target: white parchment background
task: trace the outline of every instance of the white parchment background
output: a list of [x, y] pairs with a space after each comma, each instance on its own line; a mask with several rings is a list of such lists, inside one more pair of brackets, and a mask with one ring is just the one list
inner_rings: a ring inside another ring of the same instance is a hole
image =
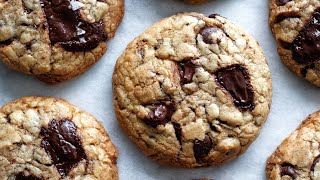
[[[320, 109], [320, 89], [313, 86], [298, 78], [281, 63], [276, 50], [276, 44], [267, 24], [268, 12], [268, 0], [221, 0], [196, 6], [186, 5], [179, 1], [169, 0], [126, 0], [124, 20], [118, 30], [115, 38], [109, 42], [109, 50], [98, 63], [83, 75], [72, 80], [53, 86], [47, 85], [34, 78], [26, 76], [8, 69], [0, 62], [0, 104], [2, 105], [22, 96], [33, 95], [43, 95], [63, 98], [89, 112], [102, 121], [112, 140], [119, 149], [118, 164], [120, 179], [125, 180], [145, 179], [150, 180], [155, 179], [174, 180], [206, 177], [218, 180], [256, 180], [265, 179], [265, 160], [274, 151], [278, 144], [296, 128], [302, 120], [315, 111]], [[130, 41], [141, 33], [152, 24], [160, 19], [184, 11], [195, 11], [208, 15], [214, 13], [218, 13], [241, 26], [258, 40], [266, 55], [271, 69], [273, 81], [273, 101], [270, 115], [259, 136], [245, 154], [233, 161], [221, 166], [195, 169], [182, 169], [162, 166], [144, 156], [124, 134], [118, 126], [113, 110], [111, 80], [115, 62]]]

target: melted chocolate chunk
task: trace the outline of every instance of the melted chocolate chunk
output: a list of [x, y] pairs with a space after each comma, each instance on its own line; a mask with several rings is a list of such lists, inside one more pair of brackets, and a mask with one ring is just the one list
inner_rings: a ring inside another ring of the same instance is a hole
[[146, 124], [151, 126], [155, 128], [156, 126], [160, 125], [164, 125], [171, 120], [171, 117], [174, 111], [174, 107], [172, 102], [160, 102], [162, 103], [154, 104], [153, 106], [147, 117], [143, 120]]
[[195, 141], [194, 139], [193, 151], [194, 149], [194, 155], [197, 161], [200, 160], [209, 154], [209, 153], [212, 148], [213, 144], [211, 139], [209, 135], [207, 134], [206, 133], [204, 140], [202, 141], [196, 139]]
[[41, 179], [35, 176], [31, 175], [26, 175], [22, 172], [18, 173], [16, 176], [16, 180], [41, 180]]
[[100, 42], [107, 40], [107, 35], [104, 30], [104, 25], [101, 23], [103, 22], [89, 23], [82, 20], [78, 10], [73, 11], [69, 0], [41, 0], [49, 27], [49, 35], [51, 43], [54, 44], [58, 43], [60, 45], [67, 51], [87, 51], [93, 49], [98, 46]]
[[179, 69], [180, 77], [182, 85], [183, 84], [191, 83], [192, 81], [193, 76], [195, 73], [196, 64], [195, 66], [192, 62], [189, 61], [185, 63], [180, 63], [178, 67]]
[[319, 163], [320, 159], [320, 155], [318, 155], [314, 160], [311, 166], [310, 170], [313, 171], [314, 171], [315, 166]]
[[49, 124], [49, 128], [42, 128], [40, 133], [43, 137], [41, 143], [41, 147], [44, 148], [47, 153], [51, 158], [53, 162], [61, 176], [66, 176], [74, 166], [76, 166], [81, 160], [86, 159], [86, 155], [79, 138], [76, 132], [76, 127], [73, 122], [66, 119], [60, 121], [52, 120]]
[[276, 0], [276, 5], [281, 6], [282, 6], [291, 1], [293, 0]]
[[294, 179], [296, 179], [298, 175], [296, 168], [292, 165], [288, 163], [283, 164], [280, 168], [280, 173], [281, 177], [284, 176], [289, 176]]
[[178, 139], [178, 140], [181, 145], [182, 137], [182, 130], [180, 124], [176, 123], [172, 123], [175, 130], [175, 134], [177, 139]]
[[303, 64], [318, 61], [320, 60], [320, 9], [319, 7], [313, 14], [310, 20], [309, 21], [299, 33], [292, 43], [292, 48], [293, 58], [299, 63]]
[[203, 41], [207, 44], [213, 44], [218, 43], [216, 42], [212, 39], [210, 35], [213, 33], [222, 30], [217, 27], [205, 27], [201, 29], [200, 32], [200, 33], [203, 37]]
[[217, 82], [230, 93], [233, 98], [234, 104], [238, 107], [243, 110], [250, 110], [254, 109], [254, 95], [251, 84], [250, 83], [250, 78], [247, 71], [244, 67], [239, 64], [235, 64], [228, 67], [219, 69], [215, 74]]

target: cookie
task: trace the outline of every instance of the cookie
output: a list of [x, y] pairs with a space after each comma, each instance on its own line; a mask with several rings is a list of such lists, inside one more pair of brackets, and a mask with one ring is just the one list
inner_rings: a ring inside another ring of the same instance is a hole
[[56, 83], [70, 79], [84, 72], [100, 59], [107, 49], [106, 41], [113, 37], [118, 26], [123, 16], [124, 0], [9, 0], [0, 0], [0, 58], [10, 68], [38, 78], [42, 81], [49, 83]]
[[114, 109], [118, 120], [121, 126], [128, 135], [146, 155], [164, 164], [186, 167], [195, 167], [219, 164], [232, 159], [243, 153], [257, 136], [269, 113], [272, 87], [269, 68], [262, 50], [254, 39], [240, 28], [219, 15], [212, 15], [208, 17], [197, 13], [182, 13], [159, 21], [149, 28], [132, 42], [128, 46], [116, 63], [113, 78]]
[[266, 170], [267, 175], [268, 179], [273, 180], [287, 179], [308, 180], [316, 180], [320, 179], [320, 154], [319, 150], [320, 138], [320, 110], [311, 115], [288, 137], [284, 140], [272, 155], [268, 158]]
[[319, 87], [320, 87], [320, 32], [320, 0], [270, 0], [270, 9], [269, 22], [270, 26], [278, 44], [278, 52], [283, 62], [289, 69], [302, 78]]
[[118, 152], [116, 148], [112, 143], [108, 135], [101, 124], [91, 115], [83, 111], [63, 100], [47, 97], [24, 97], [8, 104], [4, 106], [0, 109], [0, 175], [1, 179], [15, 179], [19, 180], [30, 179], [34, 180], [57, 179], [118, 179], [116, 163]]
[[206, 0], [184, 0], [185, 3], [192, 4], [198, 4], [203, 3], [208, 1]]

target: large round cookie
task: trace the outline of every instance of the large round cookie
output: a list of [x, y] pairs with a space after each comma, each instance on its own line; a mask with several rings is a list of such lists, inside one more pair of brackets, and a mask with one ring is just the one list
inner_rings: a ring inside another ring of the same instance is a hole
[[133, 41], [129, 45], [116, 64], [113, 76], [113, 89], [115, 113], [121, 126], [129, 136], [142, 150], [146, 155], [163, 163], [175, 166], [192, 167], [205, 166], [213, 164], [219, 164], [236, 157], [243, 153], [249, 145], [257, 136], [268, 115], [271, 101], [271, 81], [269, 69], [264, 55], [257, 42], [237, 26], [219, 15], [210, 15], [210, 18], [198, 13], [183, 13], [162, 20], [156, 23]]
[[289, 137], [285, 139], [273, 154], [268, 158], [266, 170], [268, 179], [273, 180], [288, 180], [292, 179], [301, 180], [320, 180], [320, 154], [319, 150], [320, 140], [320, 110], [307, 118]]
[[78, 109], [64, 100], [46, 97], [26, 97], [17, 100], [6, 105], [0, 109], [0, 179], [15, 179], [19, 180], [30, 179], [34, 180], [57, 179], [118, 179], [116, 163], [118, 152], [116, 148], [112, 143], [108, 135], [101, 124], [91, 115]]
[[7, 66], [15, 70], [38, 77], [39, 79], [48, 83], [55, 83], [67, 80], [85, 71], [92, 65], [100, 59], [107, 49], [107, 45], [105, 41], [113, 37], [123, 15], [124, 0], [9, 0], [0, 0], [0, 57]]
[[288, 68], [299, 76], [320, 87], [320, 0], [270, 0], [270, 8], [269, 23], [276, 39], [278, 44], [278, 52], [282, 60], [288, 67]]

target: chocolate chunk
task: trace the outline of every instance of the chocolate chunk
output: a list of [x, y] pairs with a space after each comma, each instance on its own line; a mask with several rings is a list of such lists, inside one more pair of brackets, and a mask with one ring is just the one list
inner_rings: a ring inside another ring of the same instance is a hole
[[54, 120], [51, 121], [48, 128], [42, 128], [40, 133], [43, 137], [41, 143], [41, 147], [44, 148], [47, 153], [51, 158], [53, 162], [61, 176], [66, 176], [70, 172], [72, 168], [78, 164], [81, 160], [86, 159], [86, 155], [76, 131], [77, 129], [73, 122], [69, 120], [65, 119], [60, 121]]
[[309, 21], [299, 33], [292, 43], [292, 48], [293, 58], [299, 63], [303, 64], [318, 61], [320, 60], [320, 9], [319, 7], [313, 14]]
[[202, 141], [196, 139], [195, 141], [194, 139], [193, 151], [194, 149], [194, 155], [197, 161], [202, 159], [204, 157], [208, 155], [213, 145], [212, 141], [209, 135], [207, 134], [206, 133], [204, 140]]
[[281, 40], [279, 40], [279, 44], [285, 49], [291, 50], [292, 46], [292, 44], [288, 42]]
[[1, 41], [0, 42], [0, 46], [6, 46], [10, 45], [13, 41], [12, 39], [7, 39], [9, 40]]
[[309, 69], [315, 68], [315, 64], [310, 64], [301, 69], [300, 73], [304, 76], [302, 77], [306, 77], [307, 73]]
[[218, 43], [216, 42], [212, 39], [210, 35], [213, 33], [218, 32], [216, 31], [220, 31], [222, 30], [217, 27], [205, 27], [201, 29], [200, 32], [200, 33], [203, 37], [203, 41], [208, 44], [211, 44]]
[[292, 164], [287, 163], [283, 164], [280, 168], [280, 173], [281, 177], [284, 176], [289, 176], [294, 179], [296, 179], [298, 175], [298, 173], [296, 169]]
[[107, 40], [107, 35], [104, 30], [104, 26], [102, 22], [90, 23], [86, 22], [82, 20], [78, 10], [72, 11], [72, 5], [69, 0], [41, 0], [49, 27], [49, 36], [52, 45], [57, 43], [62, 46], [65, 50], [70, 51], [87, 51], [93, 49], [98, 46], [100, 42]]
[[276, 5], [281, 6], [282, 6], [291, 1], [293, 0], [276, 0]]
[[195, 73], [195, 71], [196, 65], [195, 65], [190, 61], [183, 63], [179, 63], [179, 67], [178, 65], [181, 81], [181, 83], [184, 84], [191, 83], [192, 81], [193, 76]]
[[156, 126], [160, 125], [164, 125], [171, 120], [171, 117], [174, 111], [174, 107], [172, 102], [168, 101], [164, 102], [163, 102], [155, 104], [152, 105], [151, 110], [146, 118], [142, 120], [147, 124], [155, 128]]
[[41, 180], [41, 179], [33, 175], [26, 175], [22, 172], [18, 173], [16, 176], [16, 180]]
[[250, 78], [249, 76], [246, 68], [239, 64], [235, 64], [228, 67], [222, 68], [215, 72], [216, 80], [220, 85], [230, 93], [233, 98], [234, 104], [238, 107], [243, 110], [250, 110], [254, 109], [254, 95], [251, 84], [250, 83]]
[[175, 130], [175, 134], [177, 139], [178, 139], [178, 140], [181, 145], [182, 137], [182, 130], [180, 124], [176, 123], [172, 123]]
[[279, 23], [286, 19], [291, 18], [300, 18], [300, 16], [295, 14], [289, 13], [282, 13], [284, 14], [280, 14], [275, 18], [274, 23]]
[[314, 171], [315, 166], [319, 163], [320, 159], [320, 155], [318, 155], [314, 160], [311, 166], [310, 170], [313, 171]]
[[218, 14], [211, 14], [207, 17], [211, 18], [215, 18], [217, 16], [221, 16]]

